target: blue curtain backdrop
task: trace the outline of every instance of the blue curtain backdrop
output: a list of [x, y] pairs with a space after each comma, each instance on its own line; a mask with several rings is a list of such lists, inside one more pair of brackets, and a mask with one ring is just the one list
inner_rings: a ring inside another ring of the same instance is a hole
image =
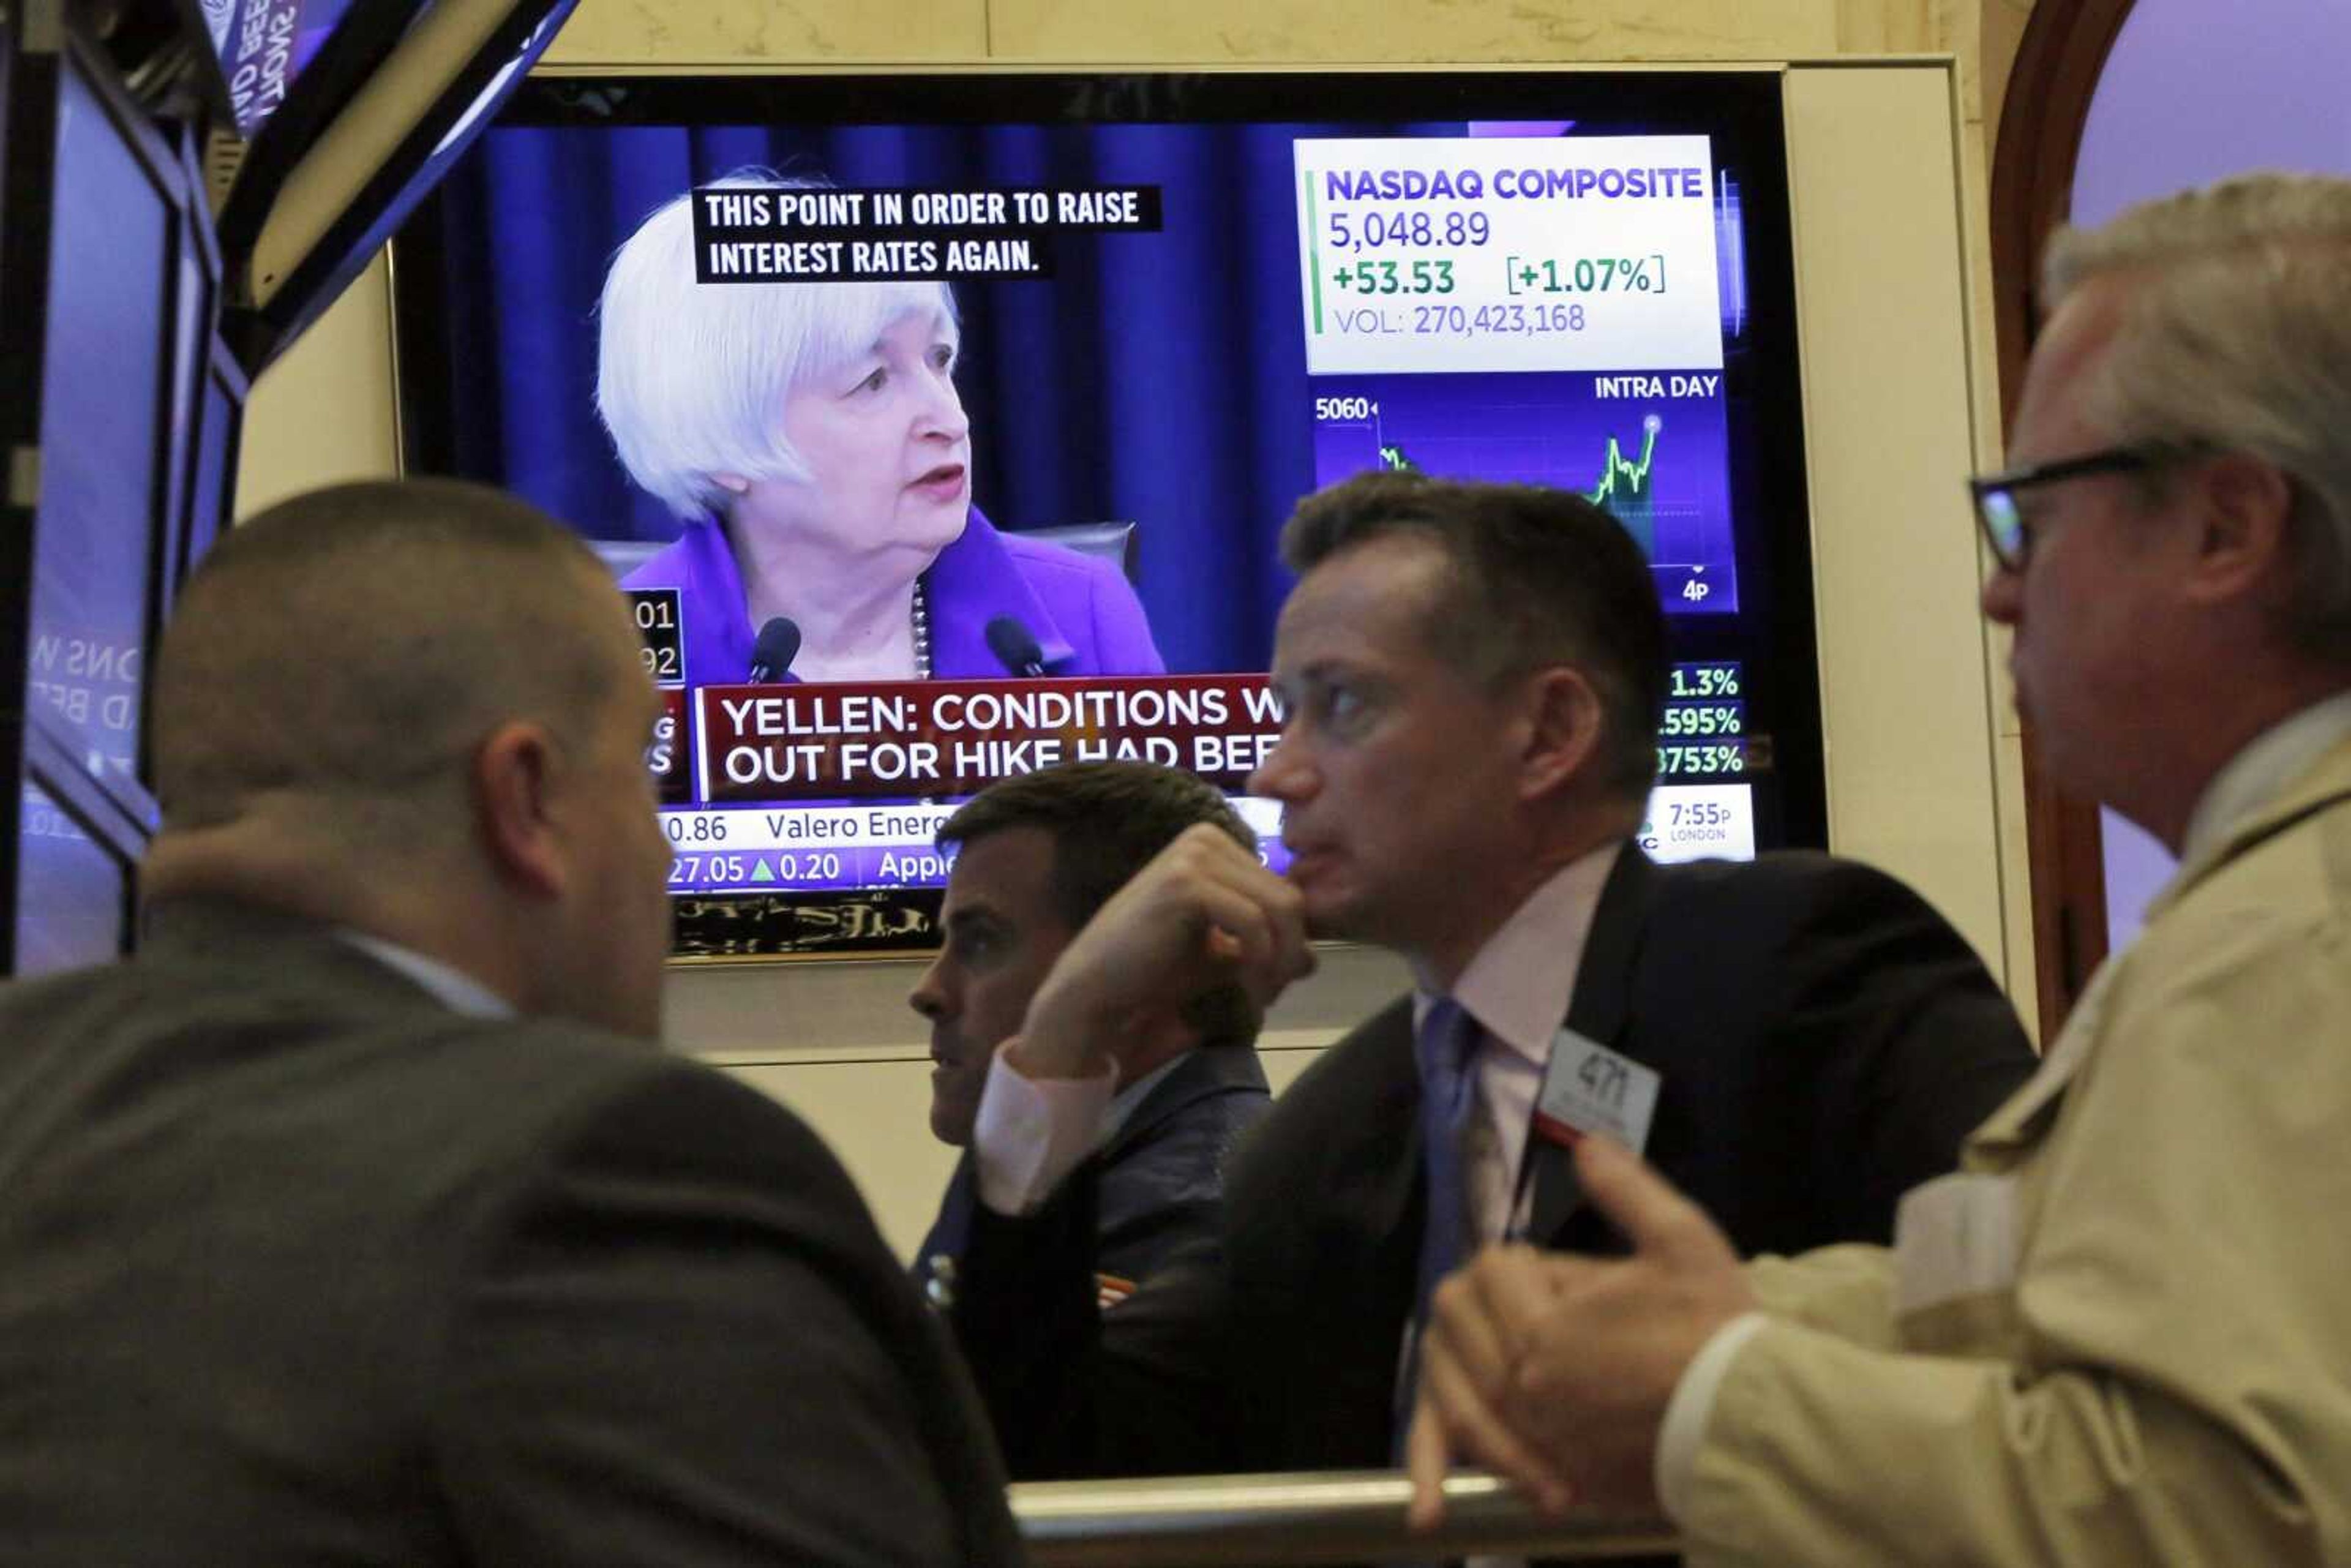
[[[1280, 524], [1312, 480], [1311, 410], [1301, 333], [1290, 143], [1304, 127], [1127, 125], [1073, 128], [498, 128], [485, 135], [443, 187], [441, 254], [402, 258], [444, 270], [451, 430], [459, 472], [510, 486], [594, 538], [667, 539], [677, 525], [629, 482], [594, 416], [595, 305], [609, 256], [648, 211], [690, 188], [748, 164], [822, 175], [840, 184], [950, 188], [1149, 183], [1162, 187], [1165, 228], [1155, 235], [1060, 236], [1053, 279], [957, 285], [965, 337], [959, 383], [973, 425], [977, 502], [998, 526], [1014, 529], [1115, 517], [1140, 523], [1142, 596], [1171, 670], [1262, 670], [1289, 579], [1274, 555]], [[1397, 127], [1314, 127], [1314, 135], [1397, 133]]]

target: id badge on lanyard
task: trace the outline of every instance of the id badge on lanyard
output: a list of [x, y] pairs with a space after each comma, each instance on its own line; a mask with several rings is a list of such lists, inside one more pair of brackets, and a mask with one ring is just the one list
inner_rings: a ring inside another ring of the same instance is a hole
[[1636, 1154], [1644, 1154], [1663, 1079], [1657, 1071], [1563, 1025], [1554, 1038], [1532, 1114], [1528, 1145], [1521, 1160], [1513, 1213], [1525, 1218], [1524, 1233], [1548, 1237], [1577, 1199], [1570, 1164], [1565, 1179], [1551, 1182], [1552, 1214], [1532, 1213], [1528, 1195], [1539, 1163], [1567, 1163], [1576, 1142], [1594, 1133], [1615, 1140]]

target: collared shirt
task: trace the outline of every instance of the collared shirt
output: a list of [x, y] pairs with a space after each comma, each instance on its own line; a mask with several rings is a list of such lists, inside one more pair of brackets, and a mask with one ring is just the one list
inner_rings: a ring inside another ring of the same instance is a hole
[[[1499, 1239], [1510, 1223], [1519, 1164], [1551, 1043], [1566, 1013], [1601, 890], [1624, 845], [1614, 842], [1563, 867], [1527, 898], [1465, 967], [1452, 994], [1481, 1027], [1475, 1060], [1479, 1089], [1466, 1162], [1473, 1218], [1481, 1239]], [[1005, 1060], [1006, 1041], [988, 1068], [973, 1140], [977, 1189], [982, 1202], [1001, 1214], [1032, 1211], [1108, 1136], [1102, 1123], [1115, 1081], [1114, 1066], [1094, 1079], [1029, 1080]], [[1415, 989], [1416, 1019], [1432, 1000], [1424, 982]]]
[[1104, 1144], [1116, 1136], [1147, 1095], [1192, 1053], [1186, 1050], [1140, 1078], [1120, 1087], [1104, 1113], [1100, 1135]]
[[[2182, 864], [2196, 861], [2224, 840], [2229, 828], [2280, 795], [2303, 771], [2351, 734], [2351, 691], [2345, 691], [2301, 710], [2249, 742], [2213, 777], [2196, 804], [2182, 839]], [[1687, 1504], [1692, 1469], [1720, 1386], [1740, 1350], [1765, 1322], [1763, 1313], [1750, 1312], [1724, 1325], [1700, 1348], [1677, 1382], [1662, 1421], [1655, 1458], [1655, 1485], [1665, 1514], [1678, 1523]]]
[[[1479, 1100], [1465, 1134], [1463, 1168], [1472, 1224], [1479, 1243], [1493, 1242], [1522, 1228], [1532, 1195], [1518, 1180], [1533, 1112], [1554, 1040], [1571, 1003], [1602, 890], [1624, 847], [1620, 841], [1586, 854], [1553, 874], [1533, 893], [1473, 956], [1456, 981], [1450, 995], [1479, 1026], [1474, 1052]], [[1416, 973], [1415, 1030], [1438, 995], [1427, 975]], [[1480, 1554], [1467, 1558], [1466, 1568], [1521, 1568], [1525, 1559]]]
[[453, 1011], [469, 1017], [503, 1019], [517, 1016], [515, 1006], [470, 976], [444, 962], [384, 938], [347, 927], [338, 927], [335, 936], [411, 980]]
[[[1532, 1113], [1552, 1044], [1573, 997], [1601, 891], [1624, 846], [1616, 841], [1586, 854], [1556, 873], [1530, 895], [1476, 954], [1456, 981], [1451, 996], [1479, 1026], [1479, 1040], [1473, 1054], [1479, 1101], [1468, 1129], [1464, 1167], [1472, 1221], [1479, 1242], [1498, 1241], [1524, 1217], [1517, 1212], [1518, 1178]], [[1413, 1014], [1416, 1029], [1437, 997], [1426, 976], [1416, 974]]]
[[[1527, 897], [1465, 966], [1450, 993], [1480, 1029], [1473, 1057], [1479, 1092], [1467, 1135], [1464, 1164], [1473, 1225], [1481, 1242], [1499, 1239], [1518, 1222], [1518, 1174], [1545, 1066], [1573, 994], [1602, 890], [1625, 845], [1620, 841], [1591, 852], [1554, 873]], [[984, 1088], [972, 1145], [980, 1201], [1000, 1213], [1019, 1214], [1036, 1207], [1109, 1134], [1088, 1134], [1101, 1121], [1115, 1070], [1092, 1080], [1029, 1080], [1010, 1066], [1000, 1046]], [[1413, 1007], [1416, 1028], [1438, 994], [1429, 977], [1416, 972]], [[1520, 1559], [1470, 1558], [1471, 1568], [1504, 1568]]]
[[2282, 793], [2300, 773], [2351, 734], [2351, 689], [2307, 707], [2270, 728], [2240, 750], [2215, 776], [2195, 806], [2183, 838], [2182, 862], [2193, 862], [2220, 842], [2232, 825]]

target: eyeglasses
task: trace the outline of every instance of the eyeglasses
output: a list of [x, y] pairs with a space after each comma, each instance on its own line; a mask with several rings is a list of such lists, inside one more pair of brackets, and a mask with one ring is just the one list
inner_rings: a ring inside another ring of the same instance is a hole
[[2012, 573], [2022, 570], [2033, 541], [2017, 500], [2018, 493], [2035, 486], [2103, 474], [2148, 471], [2202, 452], [2202, 447], [2180, 444], [2148, 443], [2112, 447], [2093, 453], [1969, 479], [1979, 527], [2000, 568]]

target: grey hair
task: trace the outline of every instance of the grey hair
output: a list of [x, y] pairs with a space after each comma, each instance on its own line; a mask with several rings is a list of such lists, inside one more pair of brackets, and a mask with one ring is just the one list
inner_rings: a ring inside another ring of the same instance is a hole
[[2053, 311], [2079, 286], [2102, 275], [2133, 277], [2115, 344], [2086, 392], [2086, 414], [2122, 440], [2219, 446], [2261, 457], [2287, 476], [2294, 497], [2288, 524], [2292, 574], [2283, 628], [2294, 646], [2328, 663], [2351, 664], [2351, 181], [2308, 175], [2255, 172], [2131, 208], [2098, 228], [2061, 230], [2045, 254], [2043, 271], [2043, 303]]
[[[597, 409], [622, 462], [636, 483], [685, 519], [720, 514], [726, 497], [715, 475], [800, 480], [808, 471], [779, 432], [781, 404], [796, 384], [839, 366], [869, 348], [893, 322], [909, 315], [935, 314], [954, 340], [959, 329], [953, 292], [945, 282], [852, 281], [700, 284], [696, 281], [690, 193], [659, 206], [615, 252], [601, 297]], [[747, 167], [712, 183], [724, 188], [807, 188], [821, 182]]]

